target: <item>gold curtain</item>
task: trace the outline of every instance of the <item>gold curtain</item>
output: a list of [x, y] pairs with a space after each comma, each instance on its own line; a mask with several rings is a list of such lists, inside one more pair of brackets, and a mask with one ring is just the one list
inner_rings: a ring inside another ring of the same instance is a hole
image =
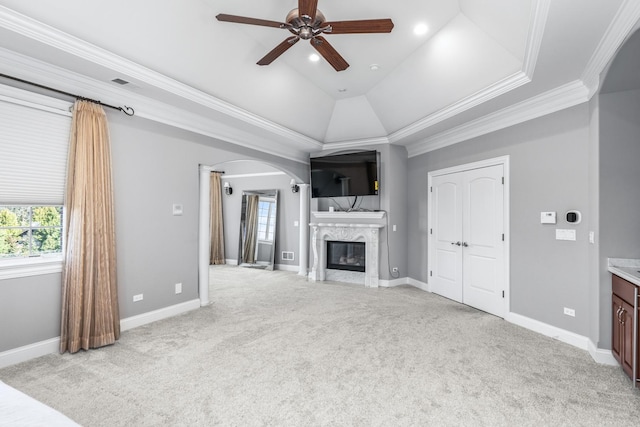
[[248, 195], [247, 198], [246, 214], [245, 229], [245, 236], [242, 262], [253, 264], [256, 262], [255, 256], [257, 240], [258, 218], [259, 195]]
[[223, 223], [222, 196], [222, 192], [221, 181], [219, 172], [212, 172], [210, 179], [210, 196], [211, 204], [210, 227], [210, 265], [216, 265], [225, 264], [224, 231]]
[[87, 101], [76, 101], [73, 114], [68, 163], [67, 185], [65, 199], [65, 257], [63, 269], [61, 332], [60, 352], [74, 353], [81, 349], [95, 348], [115, 343], [120, 334], [120, 324], [116, 277], [115, 235], [110, 144], [106, 116], [101, 106]]

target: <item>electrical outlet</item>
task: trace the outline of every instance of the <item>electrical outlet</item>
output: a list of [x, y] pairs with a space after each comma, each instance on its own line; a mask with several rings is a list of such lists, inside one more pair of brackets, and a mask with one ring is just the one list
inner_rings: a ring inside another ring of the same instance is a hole
[[573, 317], [575, 317], [575, 310], [570, 308], [564, 307], [564, 314]]
[[175, 294], [179, 294], [182, 293], [182, 283], [176, 283], [175, 286]]
[[135, 302], [142, 301], [143, 299], [143, 294], [138, 294], [133, 296], [133, 302]]
[[399, 271], [398, 267], [393, 267], [392, 270], [393, 273], [397, 273]]

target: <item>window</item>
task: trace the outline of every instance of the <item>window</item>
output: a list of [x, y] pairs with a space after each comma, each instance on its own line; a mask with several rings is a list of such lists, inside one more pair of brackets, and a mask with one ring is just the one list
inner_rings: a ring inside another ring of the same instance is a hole
[[0, 84], [0, 280], [61, 271], [62, 249], [62, 221], [68, 145], [71, 123], [70, 102], [64, 101]]
[[48, 254], [58, 254], [62, 252], [62, 206], [0, 206], [0, 259], [23, 257], [35, 257]]
[[259, 203], [258, 220], [258, 240], [267, 241], [274, 241], [275, 217], [276, 213], [275, 206], [275, 201], [271, 200], [265, 200], [261, 199]]

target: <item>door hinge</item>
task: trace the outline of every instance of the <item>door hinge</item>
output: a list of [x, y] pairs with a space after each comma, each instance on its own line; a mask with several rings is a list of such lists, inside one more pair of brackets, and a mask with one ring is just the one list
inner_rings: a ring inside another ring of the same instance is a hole
[[430, 188], [430, 192], [433, 192], [433, 188], [432, 185]]
[[430, 230], [430, 234], [433, 234], [433, 230], [431, 228]]
[[503, 232], [502, 237], [502, 241], [506, 240], [505, 239], [505, 236]]
[[504, 177], [502, 177], [502, 183], [504, 186], [505, 181]]
[[506, 297], [505, 296], [505, 293], [503, 289], [502, 294], [502, 298]]
[[432, 271], [430, 271], [430, 277], [432, 277]]

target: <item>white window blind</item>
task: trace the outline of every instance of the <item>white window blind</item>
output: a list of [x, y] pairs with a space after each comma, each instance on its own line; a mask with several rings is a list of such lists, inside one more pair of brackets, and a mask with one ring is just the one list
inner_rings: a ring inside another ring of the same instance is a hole
[[0, 205], [25, 204], [50, 204], [59, 205], [63, 204], [66, 175], [66, 169], [71, 122], [71, 114], [69, 110], [71, 103], [9, 87], [0, 85]]

